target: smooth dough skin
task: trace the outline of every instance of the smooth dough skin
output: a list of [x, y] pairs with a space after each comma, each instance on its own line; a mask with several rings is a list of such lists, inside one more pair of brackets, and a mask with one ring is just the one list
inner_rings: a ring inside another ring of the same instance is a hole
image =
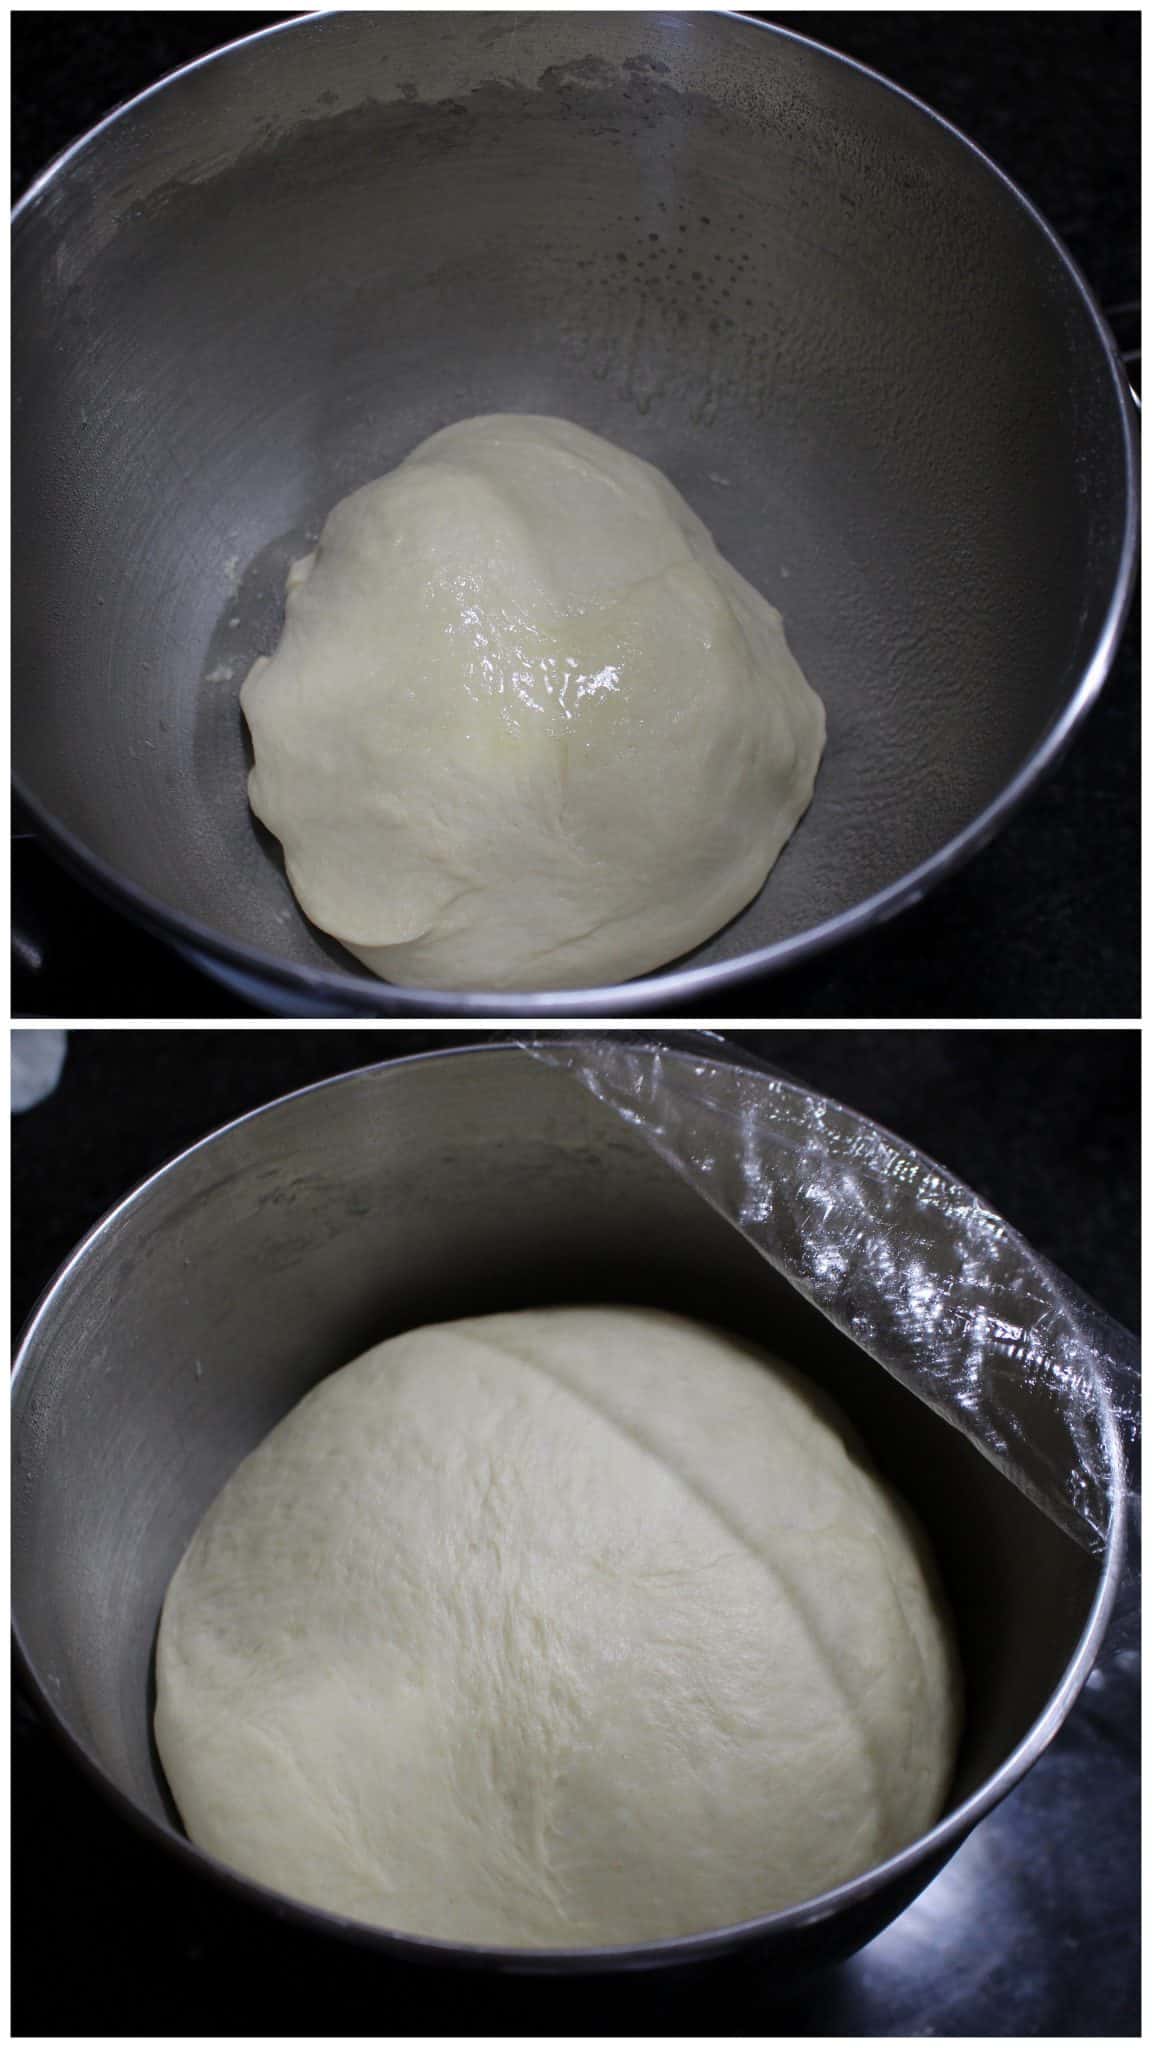
[[711, 936], [756, 894], [810, 801], [824, 740], [824, 712], [788, 649], [780, 616], [718, 553], [707, 530], [659, 471], [577, 426], [550, 418], [498, 414], [458, 423], [428, 438], [398, 469], [337, 504], [314, 553], [293, 567], [279, 648], [252, 668], [240, 696], [255, 748], [249, 802], [282, 844], [290, 883], [306, 914], [385, 979], [440, 989], [542, 990], [608, 983], [660, 966]]
[[654, 1311], [611, 1308], [533, 1310], [423, 1328], [383, 1344], [319, 1385], [238, 1469], [206, 1516], [168, 1590], [159, 1634], [156, 1733], [164, 1768], [192, 1839], [280, 1892], [367, 1922], [459, 1942], [522, 1947], [614, 1945], [705, 1931], [791, 1905], [858, 1874], [907, 1843], [939, 1816], [953, 1763], [958, 1705], [949, 1635], [907, 1516], [798, 1380], [724, 1333]]

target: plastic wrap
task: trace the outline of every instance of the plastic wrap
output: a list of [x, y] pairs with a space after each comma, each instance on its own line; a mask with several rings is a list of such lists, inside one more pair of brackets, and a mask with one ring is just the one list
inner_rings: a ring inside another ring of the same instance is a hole
[[1136, 1341], [1036, 1252], [982, 1199], [901, 1138], [706, 1033], [668, 1035], [612, 1034], [525, 1041], [531, 1055], [569, 1074], [626, 1122], [790, 1282], [860, 1348], [968, 1436], [993, 1463], [1081, 1543], [1102, 1551], [1117, 1514], [1133, 1523], [1138, 1499], [1139, 1369]]
[[10, 1105], [13, 1113], [22, 1113], [38, 1105], [52, 1094], [59, 1083], [67, 1053], [67, 1033], [61, 1030], [29, 1029], [11, 1032], [11, 1086]]

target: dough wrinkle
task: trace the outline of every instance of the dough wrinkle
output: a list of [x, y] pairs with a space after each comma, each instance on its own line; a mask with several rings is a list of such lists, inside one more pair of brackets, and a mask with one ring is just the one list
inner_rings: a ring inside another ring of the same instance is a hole
[[801, 1621], [810, 1643], [839, 1696], [847, 1726], [861, 1742], [869, 1770], [871, 1786], [877, 1806], [883, 1810], [886, 1799], [884, 1774], [866, 1718], [859, 1713], [860, 1697], [854, 1696], [832, 1643], [827, 1640], [810, 1603], [802, 1596], [794, 1574], [789, 1574], [778, 1559], [769, 1559], [732, 1512], [682, 1466], [668, 1464], [659, 1447], [559, 1375], [554, 1364], [550, 1367], [512, 1347], [503, 1336], [498, 1342], [489, 1337], [481, 1340], [528, 1371], [536, 1373], [592, 1413], [601, 1425], [621, 1436], [694, 1499], [781, 1591]]

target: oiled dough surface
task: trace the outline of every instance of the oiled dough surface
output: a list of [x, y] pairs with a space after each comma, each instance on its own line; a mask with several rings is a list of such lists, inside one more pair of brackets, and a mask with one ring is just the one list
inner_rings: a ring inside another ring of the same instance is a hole
[[387, 1342], [320, 1384], [238, 1470], [206, 1516], [167, 1593], [159, 1641], [156, 1734], [166, 1772], [192, 1839], [245, 1872], [298, 1898], [395, 1929], [469, 1942], [527, 1946], [610, 1944], [703, 1931], [786, 1906], [854, 1875], [905, 1843], [938, 1816], [952, 1764], [957, 1713], [947, 1632], [901, 1510], [793, 1378], [723, 1333], [647, 1309], [538, 1310], [428, 1327]]
[[788, 649], [779, 613], [721, 558], [704, 526], [660, 472], [584, 429], [555, 418], [495, 414], [455, 424], [429, 438], [393, 472], [341, 501], [328, 517], [317, 551], [293, 569], [280, 645], [252, 668], [241, 695], [255, 750], [249, 801], [282, 843], [291, 885], [307, 915], [385, 979], [445, 989], [532, 990], [610, 983], [662, 965], [708, 938], [753, 898], [809, 803], [824, 741], [824, 711]]

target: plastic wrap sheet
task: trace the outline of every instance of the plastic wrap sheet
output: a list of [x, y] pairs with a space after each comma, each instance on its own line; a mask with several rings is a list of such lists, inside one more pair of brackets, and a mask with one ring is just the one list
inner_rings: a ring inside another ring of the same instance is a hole
[[525, 1040], [532, 1056], [568, 1073], [635, 1130], [793, 1285], [866, 1353], [968, 1436], [990, 1460], [1081, 1543], [1101, 1552], [1117, 1515], [1129, 1525], [1128, 1607], [1134, 1586], [1139, 1374], [1137, 1342], [1037, 1253], [980, 1197], [906, 1142], [855, 1112], [764, 1066], [710, 1034], [619, 1034]]

